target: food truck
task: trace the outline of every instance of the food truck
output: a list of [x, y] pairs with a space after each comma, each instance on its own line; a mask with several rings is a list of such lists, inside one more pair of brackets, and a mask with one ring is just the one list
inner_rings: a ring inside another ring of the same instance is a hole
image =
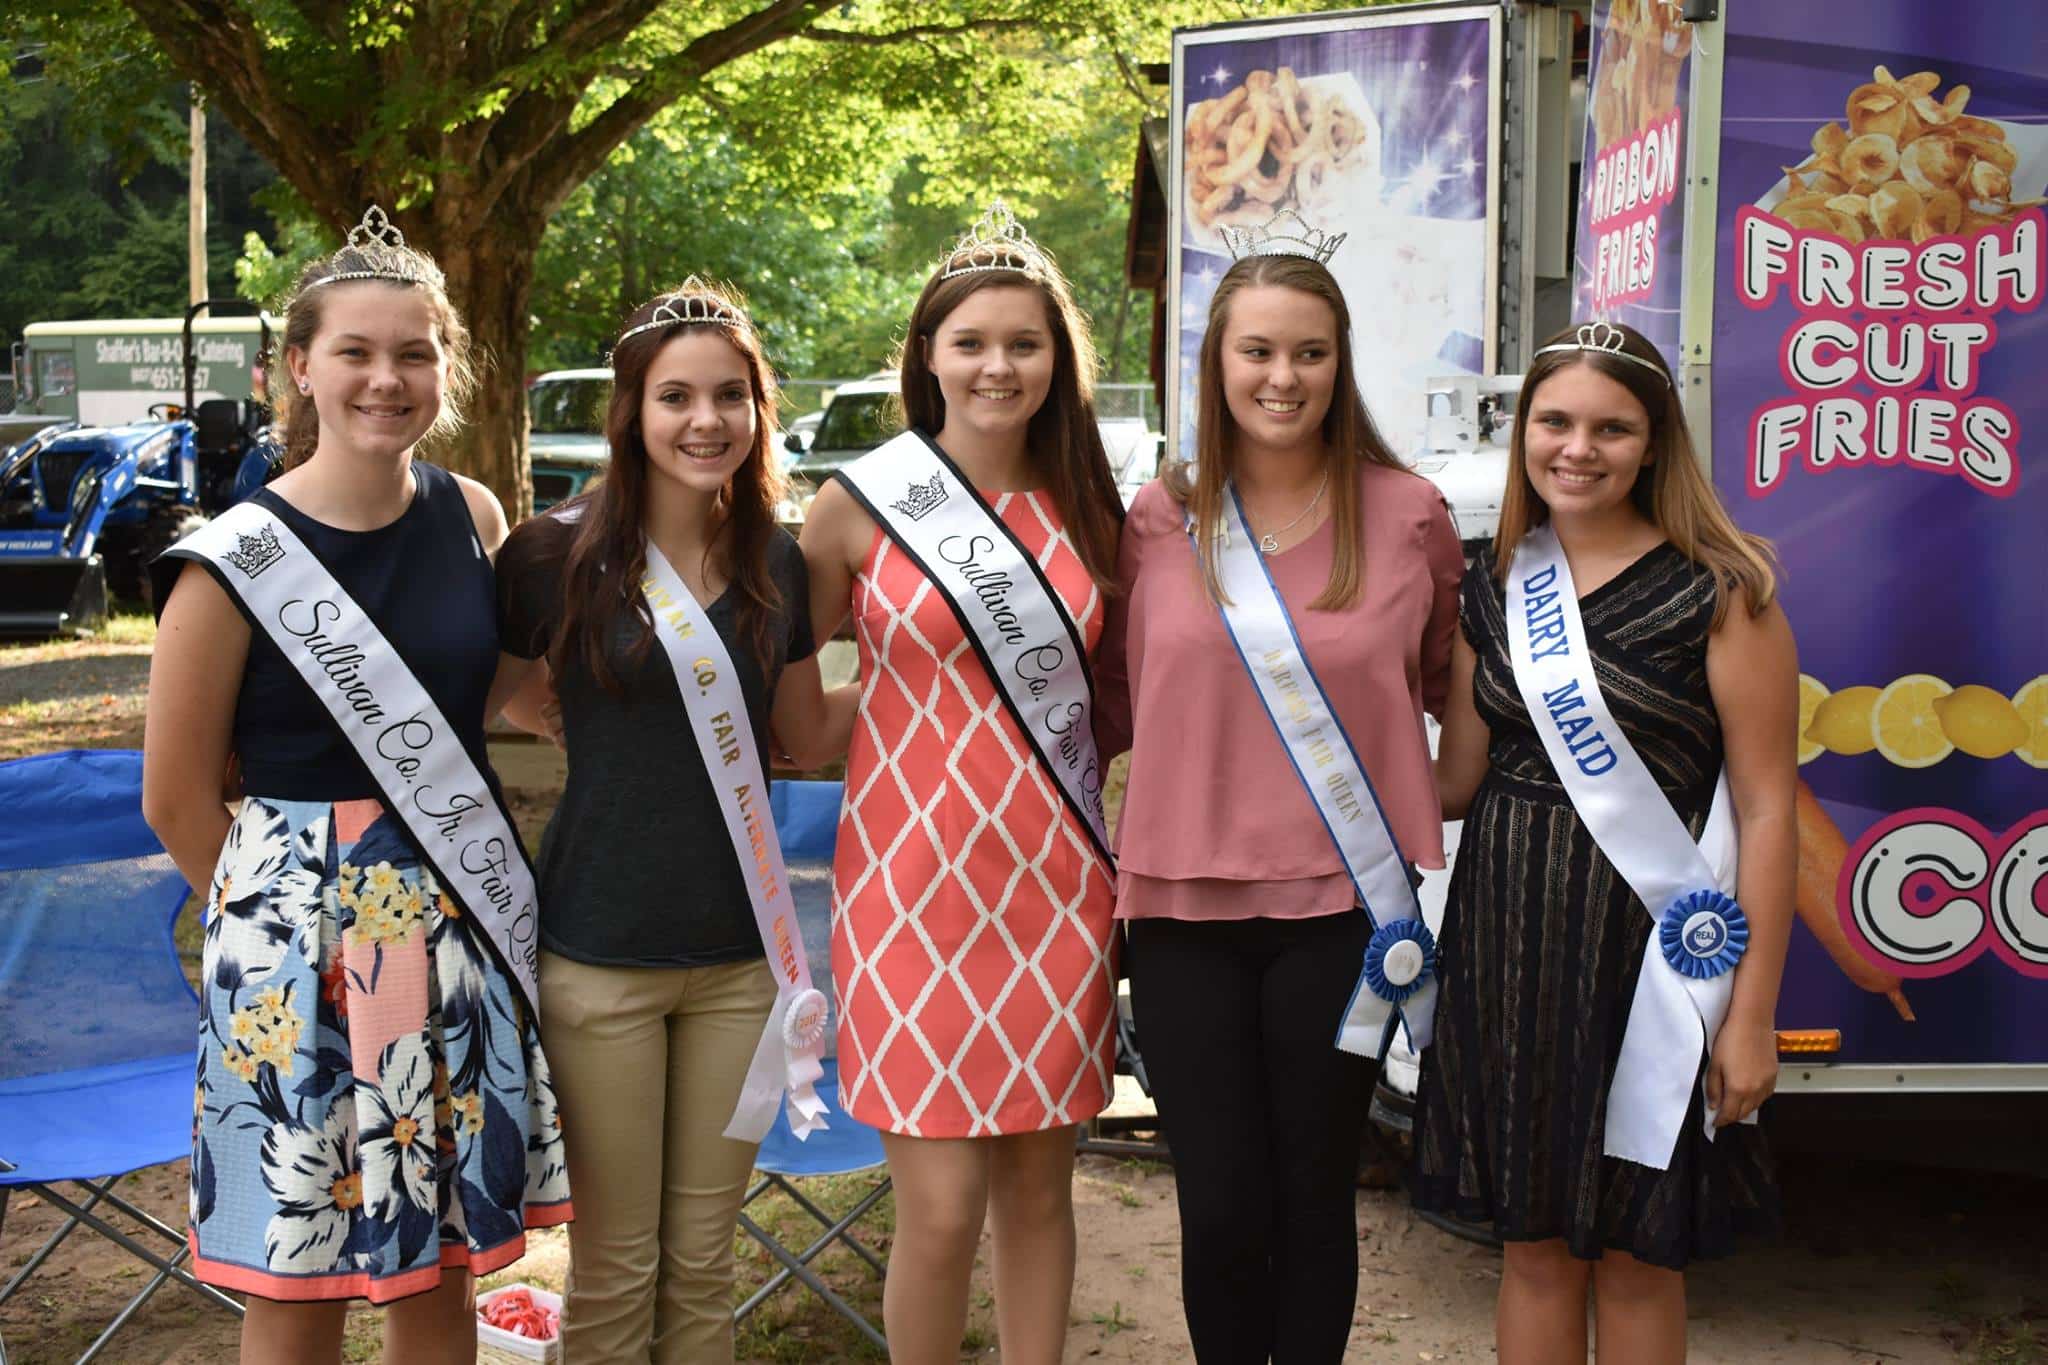
[[[1673, 365], [1701, 458], [1740, 526], [1774, 541], [1801, 667], [1798, 912], [1780, 1005], [1781, 1095], [1862, 1096], [2048, 1093], [2048, 383], [2048, 219], [2048, 9], [2024, 5], [1957, 8], [1911, 0], [1791, 5], [1768, 0], [1624, 0], [1542, 5], [1513, 1], [1388, 7], [1183, 29], [1173, 39], [1169, 126], [1151, 144], [1164, 195], [1158, 352], [1170, 440], [1192, 455], [1195, 369], [1211, 292], [1231, 261], [1219, 234], [1291, 210], [1312, 230], [1347, 236], [1328, 263], [1352, 304], [1357, 368], [1377, 424], [1448, 492], [1468, 545], [1492, 535], [1476, 486], [1498, 489], [1517, 375], [1538, 343], [1570, 321], [1621, 320], [1646, 333]], [[1385, 1079], [1412, 1094], [1413, 1058], [1397, 1046]], [[1424, 899], [1441, 916], [1444, 874], [1431, 875]]]

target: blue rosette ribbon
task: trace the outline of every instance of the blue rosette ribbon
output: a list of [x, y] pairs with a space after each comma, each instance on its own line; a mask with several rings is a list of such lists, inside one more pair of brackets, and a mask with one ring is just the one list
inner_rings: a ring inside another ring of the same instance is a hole
[[1746, 918], [1735, 899], [1716, 889], [1702, 889], [1681, 896], [1666, 909], [1658, 929], [1661, 952], [1671, 967], [1681, 974], [1701, 981], [1717, 977], [1732, 969], [1746, 950], [1750, 936]]
[[1408, 999], [1429, 979], [1436, 965], [1437, 945], [1427, 926], [1420, 919], [1408, 918], [1387, 923], [1376, 930], [1367, 946], [1362, 976], [1368, 988], [1378, 997], [1398, 1006]]

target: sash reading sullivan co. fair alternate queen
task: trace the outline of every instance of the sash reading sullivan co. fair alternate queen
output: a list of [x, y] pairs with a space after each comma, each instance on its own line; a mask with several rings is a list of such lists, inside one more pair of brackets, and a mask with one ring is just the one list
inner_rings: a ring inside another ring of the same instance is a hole
[[[1731, 798], [1724, 770], [1703, 833], [1696, 842], [1614, 719], [1597, 684], [1568, 563], [1555, 534], [1547, 525], [1529, 533], [1516, 550], [1506, 585], [1506, 611], [1513, 669], [1521, 695], [1568, 797], [1601, 851], [1638, 896], [1656, 924], [1645, 953], [1608, 1099], [1604, 1153], [1658, 1169], [1668, 1169], [1701, 1064], [1729, 1009], [1734, 967], [1748, 943], [1748, 925], [1731, 893], [1735, 887], [1736, 851]], [[1703, 1096], [1706, 1137], [1714, 1137], [1714, 1109]]]
[[167, 554], [202, 561], [310, 687], [365, 766], [386, 808], [403, 822], [444, 892], [483, 929], [531, 1009], [537, 1014], [536, 972], [537, 912], [534, 873], [498, 796], [426, 689], [366, 614], [280, 516], [251, 500], [234, 506], [173, 546]]
[[813, 985], [778, 834], [769, 810], [769, 789], [745, 699], [727, 649], [705, 611], [660, 550], [650, 541], [646, 546], [647, 570], [642, 589], [656, 626], [656, 636], [672, 666], [686, 713], [746, 883], [756, 923], [777, 987], [777, 998], [751, 1061], [726, 1137], [757, 1144], [766, 1136], [787, 1093], [790, 1129], [800, 1140], [829, 1125], [814, 1083], [823, 1075], [819, 1059], [827, 1018], [827, 1000]]
[[[1215, 551], [1222, 619], [1286, 753], [1338, 851], [1373, 928], [1362, 971], [1338, 1029], [1338, 1049], [1381, 1059], [1392, 1040], [1397, 1019], [1417, 1052], [1431, 1044], [1437, 992], [1435, 942], [1424, 921], [1407, 862], [1384, 815], [1372, 783], [1313, 670], [1248, 524], [1235, 487], [1226, 483], [1222, 534]], [[1190, 521], [1190, 540], [1199, 532]]]
[[1002, 701], [1106, 864], [1112, 862], [1102, 801], [1100, 765], [1092, 729], [1093, 685], [1080, 632], [1039, 566], [948, 457], [923, 432], [902, 433], [834, 474], [939, 591], [960, 623]]

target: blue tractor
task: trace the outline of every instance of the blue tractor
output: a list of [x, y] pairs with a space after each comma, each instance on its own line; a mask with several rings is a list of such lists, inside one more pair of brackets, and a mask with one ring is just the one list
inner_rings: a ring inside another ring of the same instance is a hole
[[[186, 311], [182, 341], [184, 403], [151, 405], [144, 421], [114, 426], [84, 426], [69, 421], [52, 424], [0, 455], [0, 636], [47, 636], [88, 631], [107, 614], [109, 595], [148, 602], [148, 563], [176, 540], [261, 486], [275, 469], [279, 452], [269, 434], [269, 409], [258, 400], [210, 399], [194, 404], [193, 319], [204, 309], [258, 310], [244, 302], [231, 301], [197, 303]], [[267, 355], [271, 339], [266, 322], [262, 340]]]

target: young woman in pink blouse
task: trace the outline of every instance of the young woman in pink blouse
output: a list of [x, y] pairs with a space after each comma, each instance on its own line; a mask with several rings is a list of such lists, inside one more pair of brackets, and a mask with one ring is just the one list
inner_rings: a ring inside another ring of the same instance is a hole
[[1457, 535], [1435, 488], [1403, 468], [1374, 428], [1356, 385], [1347, 305], [1328, 270], [1305, 256], [1252, 256], [1233, 265], [1215, 291], [1200, 358], [1197, 460], [1142, 490], [1126, 521], [1098, 670], [1104, 756], [1129, 748], [1132, 759], [1118, 835], [1118, 917], [1130, 921], [1130, 975], [1138, 1034], [1175, 1157], [1182, 1231], [1184, 1309], [1198, 1360], [1212, 1362], [1336, 1362], [1342, 1357], [1355, 1303], [1357, 1264], [1353, 1188], [1370, 1063], [1333, 1046], [1373, 930], [1338, 851], [1294, 768], [1220, 616], [1214, 552], [1228, 479], [1306, 655], [1366, 770], [1400, 850], [1421, 866], [1442, 867], [1441, 824], [1422, 719], [1446, 698], [1462, 561]]

